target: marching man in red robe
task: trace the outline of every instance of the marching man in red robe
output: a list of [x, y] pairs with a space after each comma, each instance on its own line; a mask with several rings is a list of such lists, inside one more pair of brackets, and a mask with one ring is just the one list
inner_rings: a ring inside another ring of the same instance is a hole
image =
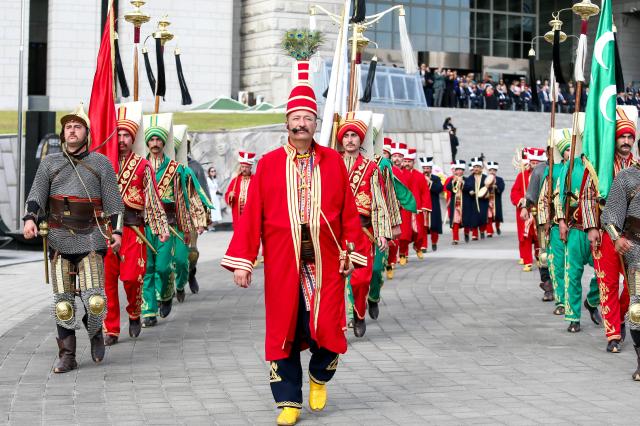
[[246, 205], [249, 188], [249, 186], [253, 177], [252, 173], [252, 169], [255, 159], [255, 153], [245, 152], [240, 151], [238, 155], [238, 160], [240, 165], [239, 174], [232, 179], [225, 194], [225, 202], [231, 207], [232, 213], [232, 219], [234, 227], [237, 225], [239, 218], [242, 214]]
[[523, 271], [528, 272], [532, 271], [533, 261], [533, 252], [534, 248], [537, 244], [537, 236], [533, 216], [524, 221], [521, 216], [521, 211], [526, 208], [526, 193], [533, 168], [540, 162], [546, 160], [545, 150], [541, 148], [524, 148], [524, 154], [526, 158], [522, 160], [523, 164], [522, 170], [517, 176], [511, 191], [510, 197], [512, 203], [516, 208], [517, 231], [519, 243], [520, 262], [523, 264]]
[[402, 227], [404, 236], [409, 237], [401, 239], [399, 255], [401, 264], [405, 264], [408, 258], [409, 244], [413, 242], [415, 252], [419, 260], [423, 258], [422, 248], [425, 243], [426, 235], [425, 228], [429, 223], [429, 215], [432, 209], [431, 199], [429, 189], [423, 174], [414, 168], [417, 155], [417, 150], [409, 147], [403, 161], [403, 167], [408, 186], [416, 201], [417, 213], [407, 212], [403, 218]]
[[[313, 411], [322, 410], [326, 403], [326, 384], [334, 375], [338, 364], [339, 354], [346, 353], [345, 280], [355, 265], [366, 267], [366, 258], [363, 254], [367, 249], [343, 159], [337, 151], [318, 145], [313, 139], [317, 126], [317, 106], [314, 93], [308, 81], [308, 73], [300, 70], [298, 83], [290, 94], [286, 112], [287, 144], [264, 155], [259, 161], [244, 210], [221, 265], [234, 273], [234, 282], [245, 289], [252, 283], [253, 264], [262, 241], [265, 264], [266, 358], [270, 363], [270, 385], [277, 406], [282, 409], [276, 423], [290, 426], [297, 422], [302, 406], [302, 390], [303, 372], [299, 354], [309, 347], [312, 353], [308, 372], [310, 383], [309, 406]], [[299, 68], [308, 67], [308, 62], [298, 62]]]
[[[390, 154], [390, 158], [393, 165], [392, 168], [393, 175], [403, 184], [408, 187], [408, 182], [402, 166], [403, 161], [407, 148], [406, 144], [398, 142], [391, 141], [389, 150]], [[401, 207], [400, 206], [401, 224], [401, 234], [395, 239], [389, 242], [389, 250], [387, 272], [387, 279], [393, 279], [393, 270], [398, 260], [398, 254], [401, 242], [405, 235], [405, 228], [402, 224], [407, 220], [407, 214], [410, 219], [411, 212], [408, 211]]]
[[122, 280], [127, 297], [127, 310], [129, 317], [129, 335], [134, 338], [139, 336], [141, 329], [142, 286], [146, 268], [147, 248], [144, 224], [148, 223], [152, 231], [159, 236], [160, 241], [165, 242], [169, 237], [168, 223], [156, 184], [155, 175], [148, 161], [134, 151], [135, 145], [144, 147], [144, 140], [139, 130], [142, 119], [142, 108], [139, 102], [119, 105], [117, 113], [117, 122], [119, 157], [118, 185], [125, 207], [122, 223], [123, 234], [121, 247], [117, 255], [110, 249], [105, 256], [105, 291], [107, 298], [107, 313], [104, 321], [105, 345], [109, 346], [117, 343], [120, 331], [120, 309], [118, 291], [118, 278]]
[[[337, 137], [344, 149], [343, 159], [348, 172], [350, 188], [354, 197], [362, 229], [369, 242], [368, 249], [364, 254], [367, 258], [367, 266], [354, 271], [350, 278], [350, 283], [353, 294], [353, 329], [356, 337], [363, 337], [366, 331], [365, 313], [367, 309], [367, 301], [373, 269], [375, 246], [383, 251], [387, 249], [387, 239], [393, 238], [390, 220], [390, 216], [384, 194], [384, 184], [376, 162], [363, 156], [360, 152], [368, 127], [363, 121], [358, 119], [350, 112], [338, 130]], [[371, 303], [370, 308], [377, 309], [377, 303]]]

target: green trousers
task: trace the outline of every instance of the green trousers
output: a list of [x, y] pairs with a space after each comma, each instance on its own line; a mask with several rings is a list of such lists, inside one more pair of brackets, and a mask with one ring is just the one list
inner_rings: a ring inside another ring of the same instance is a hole
[[383, 275], [387, 261], [388, 257], [388, 250], [381, 251], [376, 244], [373, 269], [369, 292], [368, 299], [373, 302], [379, 302], [381, 289], [384, 283]]
[[551, 277], [554, 293], [555, 302], [556, 306], [564, 306], [565, 302], [565, 283], [564, 276], [565, 244], [560, 238], [559, 227], [555, 225], [550, 228], [549, 243], [547, 248], [548, 266]]
[[[176, 289], [182, 291], [188, 281], [189, 275], [189, 262], [188, 258], [190, 249], [189, 246], [179, 239], [174, 236], [175, 240], [175, 252], [174, 259], [175, 277]], [[178, 231], [179, 235], [184, 239], [184, 232]]]
[[147, 262], [143, 285], [143, 294], [142, 317], [150, 317], [157, 316], [158, 312], [158, 301], [166, 301], [171, 299], [174, 294], [174, 283], [175, 279], [173, 258], [175, 253], [175, 238], [172, 234], [167, 241], [162, 243], [157, 236], [153, 233], [147, 224], [145, 230], [146, 237], [158, 253], [155, 254], [147, 247]]
[[[582, 277], [585, 265], [593, 266], [593, 260], [590, 248], [590, 243], [585, 232], [579, 229], [570, 229], [569, 231], [565, 257], [565, 321], [580, 321], [582, 302]], [[596, 307], [600, 304], [599, 291], [595, 273], [590, 282], [589, 290], [587, 294], [587, 302], [591, 307]]]

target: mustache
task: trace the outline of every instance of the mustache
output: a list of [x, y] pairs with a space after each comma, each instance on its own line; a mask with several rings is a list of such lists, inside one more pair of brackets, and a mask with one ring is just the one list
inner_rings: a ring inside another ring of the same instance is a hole
[[296, 134], [301, 131], [304, 131], [309, 132], [309, 129], [305, 126], [298, 126], [300, 127], [295, 127], [290, 130], [295, 134]]

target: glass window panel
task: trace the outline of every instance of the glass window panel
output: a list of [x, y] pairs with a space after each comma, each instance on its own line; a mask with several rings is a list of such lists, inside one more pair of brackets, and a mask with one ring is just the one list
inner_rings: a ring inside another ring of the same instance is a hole
[[477, 13], [476, 22], [476, 36], [480, 38], [490, 38], [491, 26], [492, 24], [491, 19], [491, 15], [488, 13]]
[[487, 9], [487, 10], [491, 9], [491, 0], [476, 0], [476, 8], [481, 9]]
[[507, 15], [494, 13], [493, 16], [493, 39], [507, 40]]
[[521, 6], [521, 0], [509, 0], [509, 11], [514, 12], [520, 12], [522, 11]]
[[521, 43], [513, 42], [509, 42], [508, 45], [508, 56], [514, 58], [521, 58], [522, 56], [522, 45]]
[[460, 13], [457, 11], [449, 10], [445, 10], [444, 15], [444, 31], [445, 35], [457, 35], [459, 31], [459, 22], [460, 16], [459, 18]]
[[499, 11], [506, 11], [507, 9], [507, 0], [494, 0], [494, 4], [493, 9]]
[[440, 6], [442, 5], [442, 0], [427, 0], [427, 4], [431, 5]]
[[393, 93], [395, 99], [408, 99], [407, 93], [405, 89], [404, 82], [404, 78], [401, 76], [396, 76], [392, 75], [390, 76]]
[[[379, 21], [375, 25], [375, 30], [386, 31], [390, 32], [394, 29], [392, 27], [393, 19], [393, 13], [391, 13], [386, 15]], [[382, 4], [377, 4], [376, 11], [378, 13], [383, 11], [387, 9], [387, 6]]]
[[536, 13], [535, 2], [534, 0], [523, 0], [523, 13], [527, 13], [534, 14]]
[[476, 44], [475, 53], [479, 55], [486, 55], [486, 56], [490, 55], [490, 41], [488, 40], [478, 40], [480, 39], [476, 40]]
[[430, 51], [442, 51], [442, 37], [436, 36], [428, 36], [427, 39], [427, 50]]
[[470, 53], [470, 39], [466, 38], [461, 38], [460, 41], [459, 51], [463, 53]]
[[409, 32], [411, 33], [426, 34], [427, 9], [415, 7], [411, 9], [410, 22], [410, 27]]
[[410, 36], [411, 40], [413, 49], [419, 51], [426, 51], [427, 49], [427, 42], [426, 35], [420, 34], [413, 34]]
[[459, 39], [455, 37], [445, 37], [443, 41], [443, 45], [444, 49], [443, 50], [447, 52], [458, 52], [459, 50]]
[[471, 12], [470, 15], [470, 35], [471, 37], [475, 37], [476, 35], [476, 12]]
[[377, 44], [378, 42], [379, 47], [383, 49], [391, 49], [391, 33], [383, 32], [376, 32], [374, 41], [375, 40]]
[[429, 8], [427, 11], [427, 34], [442, 34], [442, 14], [441, 10], [437, 9]]
[[460, 23], [459, 27], [458, 34], [461, 37], [469, 37], [470, 35], [470, 12], [466, 11], [463, 11], [459, 13], [460, 19]]
[[459, 0], [444, 0], [444, 4], [445, 6], [454, 7], [458, 7], [459, 5]]
[[521, 29], [522, 31], [522, 17], [509, 15], [508, 20], [508, 39], [515, 41], [522, 41]]
[[508, 56], [507, 53], [507, 42], [503, 41], [493, 41], [493, 51], [492, 56], [504, 57]]
[[523, 41], [527, 42], [531, 40], [534, 36], [535, 20], [535, 18], [531, 17], [523, 17], [522, 20], [522, 29], [523, 33], [522, 37]]

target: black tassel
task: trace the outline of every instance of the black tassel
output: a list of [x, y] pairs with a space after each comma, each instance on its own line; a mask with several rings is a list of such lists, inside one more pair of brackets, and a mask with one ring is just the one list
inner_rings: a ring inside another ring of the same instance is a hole
[[536, 82], [535, 71], [535, 56], [529, 56], [529, 68], [530, 84], [532, 99], [532, 103], [537, 110], [540, 103], [539, 102], [538, 91]]
[[155, 92], [156, 80], [154, 76], [152, 68], [150, 63], [148, 50], [145, 47], [143, 50], [143, 55], [145, 66], [145, 68], [148, 79], [152, 92], [153, 93]]
[[121, 95], [126, 98], [130, 96], [130, 91], [126, 80], [126, 76], [123, 67], [119, 50], [118, 38], [115, 38], [114, 41], [115, 57], [115, 61], [117, 78], [121, 88]]
[[554, 33], [553, 48], [553, 69], [555, 76], [556, 82], [559, 84], [567, 84], [563, 76], [560, 61], [560, 31], [555, 29]]
[[166, 93], [166, 86], [165, 71], [163, 53], [163, 48], [162, 43], [160, 38], [156, 38], [156, 49], [157, 71], [158, 76], [157, 83], [157, 89], [154, 95], [164, 97]]
[[371, 102], [372, 94], [372, 89], [375, 79], [376, 70], [377, 64], [377, 58], [373, 58], [370, 64], [368, 71], [366, 84], [362, 98], [361, 97], [360, 102], [367, 103]]
[[328, 86], [323, 93], [322, 96], [325, 98], [327, 98], [328, 94], [329, 88]]
[[350, 21], [352, 23], [360, 23], [364, 21], [366, 16], [366, 0], [352, 0], [352, 4], [353, 14]]
[[621, 63], [619, 51], [619, 46], [617, 40], [617, 33], [614, 32], [614, 37], [615, 73], [616, 87], [617, 93], [625, 92], [625, 86], [623, 73]]
[[175, 53], [176, 68], [177, 70], [179, 84], [181, 92], [182, 98], [182, 105], [188, 105], [192, 104], [192, 100], [184, 77], [181, 62], [180, 54], [177, 50]]

